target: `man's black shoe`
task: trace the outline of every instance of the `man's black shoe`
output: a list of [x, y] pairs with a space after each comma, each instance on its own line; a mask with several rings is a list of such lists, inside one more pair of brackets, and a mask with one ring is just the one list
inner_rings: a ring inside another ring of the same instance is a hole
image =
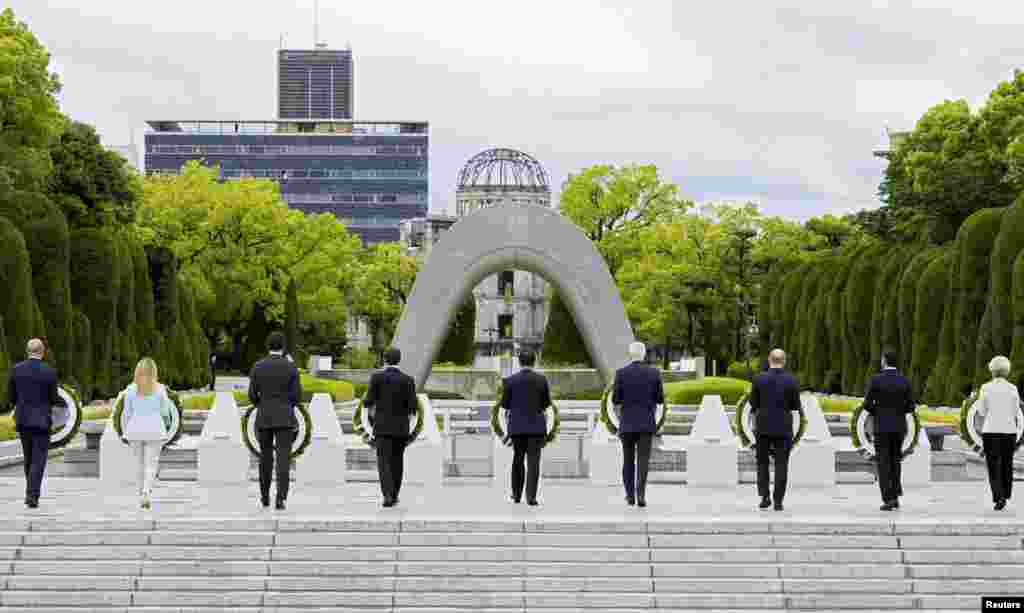
[[628, 505], [633, 507], [636, 503], [635, 497], [631, 496], [626, 496], [625, 499]]
[[647, 505], [646, 501], [644, 497], [640, 497], [637, 501], [637, 506], [641, 508], [645, 508]]
[[535, 499], [531, 500], [528, 500], [527, 503], [530, 506], [538, 506], [539, 504], [537, 500]]
[[1006, 504], [1006, 500], [1000, 500], [994, 504], [994, 510], [999, 511], [1003, 510], [1005, 508]]
[[774, 505], [774, 511], [783, 511], [784, 509], [783, 504], [780, 502], [776, 502]]
[[764, 497], [759, 504], [759, 508], [762, 509], [766, 509], [772, 506], [772, 503], [769, 497]]
[[521, 498], [519, 497], [512, 496], [511, 499], [512, 502], [516, 504], [520, 504], [521, 500]]
[[31, 499], [26, 502], [27, 507], [33, 509], [38, 508], [39, 504], [38, 500], [34, 499]]
[[264, 508], [269, 508], [270, 504], [269, 499], [268, 497], [261, 497], [260, 502], [261, 506]]
[[898, 508], [895, 502], [889, 501], [891, 502], [887, 502], [880, 506], [880, 511], [892, 511]]
[[277, 500], [275, 504], [275, 509], [278, 510], [285, 510], [286, 506], [285, 501], [283, 500]]
[[396, 502], [393, 498], [387, 498], [383, 501], [382, 506], [386, 508], [390, 508], [395, 506]]

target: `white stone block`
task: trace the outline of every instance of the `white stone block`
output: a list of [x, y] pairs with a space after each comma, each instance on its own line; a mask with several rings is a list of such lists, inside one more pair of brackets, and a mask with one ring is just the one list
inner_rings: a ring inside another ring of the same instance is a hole
[[311, 440], [309, 445], [300, 457], [296, 458], [296, 481], [307, 484], [341, 484], [345, 482], [346, 460], [346, 441], [336, 414], [333, 401], [327, 393], [318, 393], [313, 396], [309, 406], [312, 429]]
[[729, 424], [720, 395], [705, 395], [702, 400], [701, 406], [690, 435], [686, 441], [687, 463], [686, 484], [690, 487], [736, 488], [739, 478], [737, 444]]
[[836, 443], [833, 439], [816, 397], [810, 394], [804, 394], [801, 398], [804, 414], [807, 420], [807, 426], [802, 441], [792, 449], [789, 465], [788, 483], [792, 486], [817, 487], [834, 487], [836, 483], [835, 456], [836, 452]]
[[511, 495], [511, 470], [513, 455], [513, 447], [504, 445], [497, 436], [493, 437], [492, 452], [492, 479], [491, 483], [493, 488]]
[[901, 471], [901, 481], [903, 486], [928, 486], [931, 482], [931, 446], [923, 425], [918, 433], [917, 446], [914, 452], [903, 460]]
[[[606, 436], [600, 437], [595, 436], [590, 446], [589, 463], [589, 478], [592, 485], [607, 487], [623, 487], [622, 475], [623, 455], [622, 445], [619, 440], [612, 437], [605, 431]], [[595, 429], [604, 431], [604, 425], [598, 424]]]
[[214, 403], [205, 422], [198, 444], [198, 481], [201, 486], [209, 486], [211, 497], [217, 497], [218, 484], [247, 484], [250, 459], [250, 453], [241, 440], [240, 414], [232, 394], [228, 392], [217, 392]]
[[108, 420], [107, 425], [101, 437], [99, 455], [99, 473], [101, 489], [108, 493], [134, 493], [137, 486], [136, 461], [130, 446], [121, 441], [113, 427], [112, 421]]
[[437, 424], [433, 405], [426, 394], [418, 394], [419, 401], [424, 411], [424, 420], [423, 429], [419, 437], [406, 448], [404, 466], [403, 483], [409, 483], [423, 486], [433, 490], [439, 489], [443, 484], [445, 464], [445, 447], [441, 432]]

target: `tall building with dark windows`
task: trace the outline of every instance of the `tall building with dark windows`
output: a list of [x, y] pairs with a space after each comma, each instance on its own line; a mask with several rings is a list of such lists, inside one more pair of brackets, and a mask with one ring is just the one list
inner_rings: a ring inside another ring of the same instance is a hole
[[343, 221], [367, 243], [399, 240], [401, 221], [426, 216], [428, 209], [428, 123], [413, 121], [380, 122], [299, 120], [295, 121], [149, 121], [145, 139], [145, 169], [148, 174], [177, 174], [188, 160], [201, 160], [203, 164], [219, 166], [221, 177], [227, 179], [248, 176], [274, 179], [280, 183], [282, 196], [290, 206], [308, 213], [330, 212]]
[[277, 83], [279, 119], [349, 119], [353, 118], [354, 94], [354, 74], [353, 57], [351, 49], [339, 50], [319, 47], [314, 49], [282, 49], [278, 51]]

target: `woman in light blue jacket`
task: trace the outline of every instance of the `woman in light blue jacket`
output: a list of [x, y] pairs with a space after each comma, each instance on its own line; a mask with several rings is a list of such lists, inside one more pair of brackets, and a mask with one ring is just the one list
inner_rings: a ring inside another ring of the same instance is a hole
[[137, 462], [137, 477], [141, 507], [148, 510], [151, 506], [151, 496], [159, 462], [160, 453], [165, 442], [169, 439], [173, 422], [175, 408], [162, 385], [158, 383], [158, 367], [152, 359], [147, 357], [139, 361], [134, 374], [134, 382], [124, 391], [122, 424], [124, 436], [131, 446]]

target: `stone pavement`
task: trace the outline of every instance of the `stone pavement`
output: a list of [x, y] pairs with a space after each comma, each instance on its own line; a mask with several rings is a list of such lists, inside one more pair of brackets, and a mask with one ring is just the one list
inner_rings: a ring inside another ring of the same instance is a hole
[[986, 482], [944, 482], [924, 488], [908, 488], [900, 510], [892, 513], [879, 512], [880, 496], [875, 484], [844, 484], [828, 489], [789, 488], [783, 512], [760, 511], [754, 485], [740, 486], [732, 490], [698, 490], [679, 485], [648, 485], [648, 508], [626, 507], [620, 488], [592, 486], [584, 483], [551, 479], [541, 480], [539, 507], [511, 504], [506, 493], [490, 486], [490, 480], [453, 480], [434, 492], [413, 484], [403, 488], [400, 505], [392, 509], [381, 509], [379, 486], [374, 483], [348, 483], [329, 488], [312, 488], [293, 482], [286, 512], [258, 509], [258, 488], [255, 484], [210, 490], [193, 483], [159, 483], [154, 492], [154, 509], [147, 511], [139, 510], [133, 492], [101, 492], [98, 480], [83, 478], [49, 478], [39, 509], [29, 510], [23, 506], [24, 480], [18, 477], [0, 477], [0, 517], [15, 518], [43, 516], [72, 518], [211, 517], [379, 518], [390, 519], [441, 518], [447, 520], [600, 520], [761, 521], [944, 521], [1024, 523], [1024, 505], [1013, 500], [1002, 513], [993, 510]]

